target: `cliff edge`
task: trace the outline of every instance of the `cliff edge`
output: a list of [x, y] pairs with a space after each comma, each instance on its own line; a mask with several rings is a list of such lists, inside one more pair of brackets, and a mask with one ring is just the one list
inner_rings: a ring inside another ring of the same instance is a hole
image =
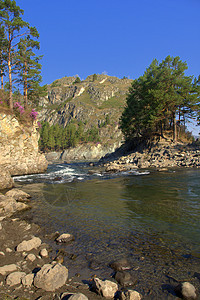
[[12, 175], [20, 175], [36, 173], [44, 172], [47, 168], [48, 163], [44, 155], [39, 153], [38, 145], [39, 135], [37, 128], [37, 122], [33, 122], [33, 126], [25, 126], [19, 122], [15, 116], [8, 114], [0, 113], [0, 189], [9, 188], [13, 186], [13, 181], [11, 178]]

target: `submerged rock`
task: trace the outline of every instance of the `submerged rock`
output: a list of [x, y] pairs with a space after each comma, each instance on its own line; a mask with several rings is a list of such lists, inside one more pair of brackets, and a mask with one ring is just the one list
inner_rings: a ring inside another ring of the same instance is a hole
[[132, 277], [130, 273], [122, 271], [118, 271], [115, 275], [115, 279], [120, 285], [124, 287], [134, 285], [136, 283], [137, 279]]
[[127, 259], [126, 258], [122, 258], [122, 259], [110, 263], [110, 267], [115, 271], [121, 271], [131, 269], [130, 265]]
[[70, 242], [74, 240], [74, 236], [72, 234], [66, 233], [61, 234], [59, 237], [56, 238], [56, 242], [61, 243], [66, 243]]

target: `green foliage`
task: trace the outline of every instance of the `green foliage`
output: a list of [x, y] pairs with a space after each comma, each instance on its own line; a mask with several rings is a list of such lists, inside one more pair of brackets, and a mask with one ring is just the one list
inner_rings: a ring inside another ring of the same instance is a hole
[[98, 128], [94, 127], [85, 131], [83, 130], [85, 129], [84, 125], [82, 121], [78, 122], [78, 123], [73, 120], [71, 120], [71, 121], [64, 129], [63, 127], [58, 125], [58, 124], [50, 126], [48, 122], [43, 122], [40, 131], [40, 138], [39, 143], [40, 149], [44, 151], [53, 150], [61, 150], [66, 149], [72, 147], [76, 147], [77, 143], [90, 142], [98, 142], [100, 141]]
[[77, 76], [74, 82], [74, 84], [81, 83], [81, 79]]
[[93, 82], [97, 80], [97, 74], [93, 74]]
[[178, 118], [178, 124], [185, 123], [186, 118], [194, 118], [199, 110], [199, 92], [197, 89], [197, 82], [193, 81], [193, 77], [189, 76], [185, 76], [184, 72], [187, 68], [187, 64], [181, 61], [179, 57], [174, 58], [169, 56], [159, 64], [157, 60], [153, 60], [150, 66], [148, 67], [143, 75], [133, 82], [127, 97], [127, 104], [121, 117], [121, 128], [127, 140], [137, 137], [150, 138], [158, 134], [163, 135], [163, 130], [171, 130], [175, 141], [177, 138], [177, 116]]

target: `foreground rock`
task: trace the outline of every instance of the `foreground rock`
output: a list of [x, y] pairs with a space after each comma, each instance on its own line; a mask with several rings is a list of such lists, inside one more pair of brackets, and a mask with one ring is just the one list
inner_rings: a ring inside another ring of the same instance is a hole
[[18, 202], [15, 199], [11, 197], [5, 196], [1, 194], [0, 195], [0, 216], [9, 217], [18, 211], [20, 211], [24, 210], [29, 209], [29, 206], [24, 203]]
[[16, 188], [9, 190], [5, 195], [5, 196], [14, 198], [17, 201], [22, 202], [26, 202], [31, 196], [27, 193], [23, 191]]
[[38, 248], [41, 244], [42, 243], [41, 239], [37, 237], [33, 237], [33, 238], [27, 241], [24, 240], [24, 241], [20, 243], [17, 247], [17, 251], [19, 252], [26, 251], [30, 251], [30, 250]]
[[54, 291], [59, 288], [63, 286], [66, 282], [68, 278], [68, 269], [60, 264], [59, 263], [57, 264], [52, 265], [50, 264], [45, 264], [41, 269], [36, 275], [34, 279], [34, 284], [37, 288], [41, 288], [45, 290], [46, 291]]
[[20, 284], [22, 280], [22, 278], [26, 276], [26, 273], [24, 272], [18, 272], [20, 271], [9, 274], [6, 280], [6, 284], [10, 286], [12, 286]]
[[61, 234], [59, 237], [56, 238], [56, 242], [61, 243], [66, 243], [70, 242], [74, 240], [74, 236], [72, 234], [66, 233]]
[[111, 281], [107, 280], [103, 281], [98, 278], [94, 278], [93, 281], [93, 288], [96, 292], [97, 293], [102, 296], [106, 298], [114, 298], [115, 295], [118, 290], [118, 285], [115, 283]]
[[7, 265], [0, 267], [0, 273], [1, 275], [5, 275], [9, 273], [13, 272], [17, 270], [17, 265], [15, 264], [10, 264], [8, 265]]

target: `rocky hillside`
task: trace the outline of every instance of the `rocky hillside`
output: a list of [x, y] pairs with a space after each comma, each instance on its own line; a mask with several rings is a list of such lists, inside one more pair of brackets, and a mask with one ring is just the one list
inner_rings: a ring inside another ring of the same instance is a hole
[[131, 84], [132, 80], [126, 78], [122, 79], [105, 75], [95, 75], [97, 74], [88, 76], [85, 80], [78, 82], [77, 77], [66, 77], [57, 80], [48, 86], [48, 95], [44, 98], [40, 99], [39, 108], [39, 119], [42, 121], [48, 121], [51, 125], [55, 125], [57, 123], [64, 127], [66, 127], [72, 120], [76, 123], [83, 122], [85, 131], [92, 127], [99, 128], [99, 133], [100, 141], [103, 146], [107, 145], [109, 149], [110, 145], [115, 145], [115, 148], [120, 145], [123, 138], [122, 134], [119, 128], [119, 120], [125, 104], [126, 99], [126, 95]]
[[25, 126], [19, 122], [15, 116], [10, 114], [0, 113], [0, 189], [12, 187], [13, 183], [10, 176], [11, 175], [19, 175], [37, 173], [44, 172], [47, 167], [47, 162], [43, 154], [39, 154], [38, 149], [38, 144], [39, 134], [36, 127], [37, 127], [36, 122], [31, 126]]

